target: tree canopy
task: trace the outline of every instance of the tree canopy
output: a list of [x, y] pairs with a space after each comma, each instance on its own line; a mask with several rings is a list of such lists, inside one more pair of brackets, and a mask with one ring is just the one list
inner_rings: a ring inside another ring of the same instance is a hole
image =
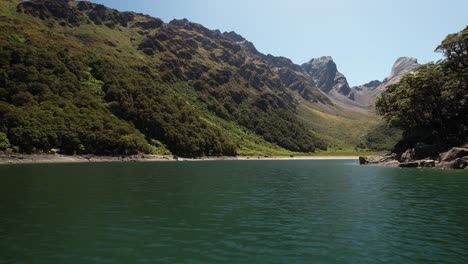
[[423, 142], [436, 145], [443, 148], [466, 143], [468, 130], [468, 49], [468, 27], [461, 32], [448, 35], [437, 48], [436, 51], [444, 53], [445, 59], [436, 63], [429, 63], [418, 67], [415, 73], [405, 75], [398, 83], [388, 86], [386, 91], [376, 103], [376, 109], [390, 125], [404, 129], [404, 138], [402, 144], [406, 147], [417, 142]]

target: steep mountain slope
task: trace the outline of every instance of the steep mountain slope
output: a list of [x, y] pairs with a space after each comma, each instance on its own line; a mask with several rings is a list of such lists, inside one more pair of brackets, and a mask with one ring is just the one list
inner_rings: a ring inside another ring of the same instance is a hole
[[309, 62], [302, 64], [302, 68], [312, 79], [320, 89], [333, 98], [345, 103], [349, 105], [358, 106], [370, 109], [374, 107], [376, 98], [381, 95], [387, 85], [398, 82], [403, 75], [414, 71], [419, 64], [415, 58], [404, 57], [398, 58], [392, 67], [388, 77], [382, 81], [374, 80], [362, 85], [350, 87], [345, 76], [339, 72], [336, 64], [330, 56], [325, 56], [312, 59]]
[[258, 155], [289, 155], [295, 152], [311, 152], [317, 149], [354, 148], [360, 144], [367, 133], [378, 124], [378, 118], [365, 108], [354, 98], [355, 94], [330, 57], [312, 60], [308, 65], [296, 65], [289, 59], [260, 53], [251, 42], [234, 32], [222, 32], [209, 29], [184, 19], [166, 23], [157, 18], [131, 12], [120, 12], [88, 1], [44, 0], [21, 1], [13, 0], [2, 0], [0, 22], [0, 138], [5, 138], [8, 145], [22, 152], [47, 151], [52, 148], [58, 148], [67, 153], [130, 154], [138, 152], [164, 154], [171, 153], [184, 156], [251, 154]]
[[299, 118], [305, 123], [320, 137], [324, 139], [333, 148], [351, 148], [356, 147], [382, 150], [391, 148], [401, 139], [402, 130], [391, 128], [374, 115], [375, 100], [386, 90], [387, 85], [395, 83], [405, 74], [414, 71], [418, 64], [416, 59], [404, 57], [397, 59], [391, 70], [389, 76], [382, 81], [375, 80], [360, 86], [350, 87], [344, 75], [338, 71], [338, 67], [330, 56], [326, 56], [313, 59], [301, 66], [308, 77], [317, 84], [317, 87], [330, 96], [334, 105], [322, 106], [306, 102], [300, 103]]
[[345, 76], [342, 73], [338, 72], [336, 65], [331, 56], [324, 56], [318, 58], [312, 59], [307, 63], [303, 63], [302, 67], [307, 74], [313, 79], [317, 86], [326, 93], [333, 96], [341, 95], [348, 96], [351, 92], [351, 90]]
[[396, 61], [392, 67], [391, 71], [388, 77], [381, 82], [376, 80], [369, 83], [360, 86], [352, 87], [352, 99], [359, 104], [364, 106], [368, 108], [373, 108], [375, 104], [376, 99], [385, 91], [388, 85], [396, 83], [400, 80], [402, 76], [408, 73], [414, 72], [416, 68], [419, 65], [416, 58], [403, 57], [399, 57]]
[[1, 4], [0, 71], [0, 132], [5, 134], [10, 144], [25, 152], [44, 151], [54, 148], [70, 153], [126, 154], [140, 152], [167, 152], [166, 147], [174, 154], [187, 156], [262, 153], [286, 153], [290, 151], [309, 152], [319, 148], [326, 148], [326, 143], [309, 130], [297, 117], [298, 99], [328, 105], [333, 103], [288, 59], [264, 55], [258, 52], [252, 44], [235, 33], [222, 33], [185, 20], [174, 20], [167, 24], [159, 19], [130, 12], [121, 12], [85, 1], [35, 0], [26, 2], [3, 0]]

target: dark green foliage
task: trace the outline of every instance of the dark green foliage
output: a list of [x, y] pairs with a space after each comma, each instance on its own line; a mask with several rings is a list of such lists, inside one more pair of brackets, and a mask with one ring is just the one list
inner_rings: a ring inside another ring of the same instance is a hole
[[444, 53], [447, 58], [441, 62], [436, 64], [432, 63], [420, 66], [415, 74], [405, 75], [399, 83], [389, 86], [387, 91], [378, 101], [376, 105], [378, 111], [389, 124], [404, 129], [404, 142], [400, 144], [402, 148], [413, 145], [417, 142], [424, 142], [434, 144], [442, 148], [458, 145], [466, 142], [468, 133], [468, 48], [468, 26], [460, 33], [449, 35], [436, 50]]
[[2, 101], [0, 101], [0, 118], [1, 122], [0, 131], [6, 134], [12, 145], [19, 147], [20, 151], [29, 153], [40, 151], [46, 152], [52, 148], [57, 148], [66, 153], [91, 153], [111, 155], [116, 154], [129, 154], [149, 151], [149, 146], [142, 134], [128, 124], [111, 115], [102, 98], [101, 84], [90, 75], [88, 66], [84, 64], [82, 59], [70, 56], [66, 51], [53, 51], [21, 44], [11, 44], [7, 46], [0, 47], [0, 62]]
[[372, 128], [365, 136], [362, 141], [358, 146], [360, 148], [376, 150], [391, 150], [397, 144], [399, 140], [401, 140], [402, 135], [402, 131], [398, 128], [392, 127], [385, 123], [382, 123]]
[[235, 155], [236, 149], [233, 143], [223, 135], [221, 131], [201, 119], [201, 113], [173, 94], [169, 92], [169, 87], [145, 73], [127, 68], [126, 69], [109, 61], [98, 61], [92, 64], [93, 70], [93, 75], [104, 83], [105, 99], [110, 103], [111, 109], [114, 113], [123, 119], [130, 121], [149, 138], [157, 139], [164, 143], [173, 153], [181, 156], [224, 155]]
[[326, 149], [325, 145], [308, 131], [305, 128], [302, 124], [295, 122], [288, 122], [295, 119], [295, 116], [285, 110], [271, 109], [269, 103], [263, 99], [257, 101], [254, 107], [250, 106], [245, 106], [239, 110], [239, 123], [244, 126], [254, 131], [268, 141], [276, 144], [289, 150], [301, 152], [313, 152], [317, 148]]
[[11, 146], [9, 141], [5, 133], [0, 132], [0, 150], [5, 150]]

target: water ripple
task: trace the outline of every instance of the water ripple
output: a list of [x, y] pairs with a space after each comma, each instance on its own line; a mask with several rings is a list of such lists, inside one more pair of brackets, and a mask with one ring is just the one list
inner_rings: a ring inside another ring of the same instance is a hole
[[3, 181], [0, 187], [0, 263], [226, 263], [468, 263], [468, 176], [466, 172], [423, 170], [405, 170], [375, 167], [361, 167], [347, 161], [231, 161], [225, 162], [115, 164], [59, 164], [52, 166], [28, 165], [0, 167], [0, 175]]

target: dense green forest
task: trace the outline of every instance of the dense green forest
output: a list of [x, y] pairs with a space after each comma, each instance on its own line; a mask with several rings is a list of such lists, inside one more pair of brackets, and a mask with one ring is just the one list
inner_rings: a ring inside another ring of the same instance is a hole
[[289, 152], [312, 152], [317, 148], [326, 149], [326, 144], [300, 122], [295, 115], [297, 104], [293, 91], [309, 100], [329, 100], [313, 87], [283, 82], [270, 69], [262, 54], [249, 45], [243, 46], [218, 31], [212, 31], [185, 20], [175, 20], [166, 25], [159, 19], [139, 14], [118, 11], [87, 2], [37, 0], [25, 2], [2, 1], [1, 8], [5, 11], [0, 18], [0, 148], [28, 153], [43, 152], [56, 148], [65, 153], [111, 155], [145, 153], [191, 156], [235, 155], [255, 148]]
[[467, 144], [468, 128], [468, 26], [460, 32], [448, 35], [436, 49], [444, 55], [445, 59], [439, 62], [421, 65], [415, 74], [407, 74], [396, 84], [389, 86], [385, 94], [377, 101], [376, 106], [378, 111], [390, 125], [403, 129], [403, 139], [396, 147], [396, 151], [403, 151], [419, 142], [434, 145], [441, 149]]

